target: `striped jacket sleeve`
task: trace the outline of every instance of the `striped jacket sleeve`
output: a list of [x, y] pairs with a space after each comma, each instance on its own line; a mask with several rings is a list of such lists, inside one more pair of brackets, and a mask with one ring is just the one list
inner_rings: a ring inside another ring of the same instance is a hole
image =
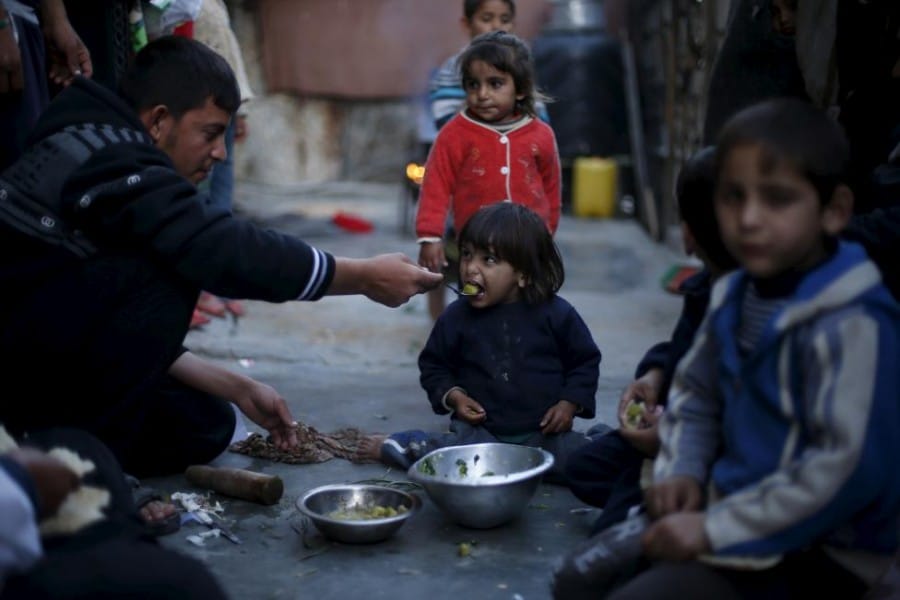
[[[801, 548], [835, 530], [863, 510], [869, 510], [880, 496], [897, 492], [890, 489], [892, 478], [884, 475], [895, 469], [900, 446], [895, 430], [898, 412], [896, 398], [898, 363], [898, 346], [891, 327], [880, 327], [874, 318], [860, 309], [842, 317], [836, 315], [814, 330], [798, 347], [803, 348], [802, 357], [790, 369], [802, 369], [803, 392], [801, 410], [806, 415], [795, 415], [797, 424], [788, 437], [780, 467], [766, 477], [710, 506], [707, 513], [706, 531], [715, 552], [725, 554], [774, 554]], [[808, 440], [802, 448], [798, 447], [800, 436]], [[784, 390], [790, 383], [781, 377], [780, 384]], [[789, 353], [790, 344], [785, 344], [782, 353]]]

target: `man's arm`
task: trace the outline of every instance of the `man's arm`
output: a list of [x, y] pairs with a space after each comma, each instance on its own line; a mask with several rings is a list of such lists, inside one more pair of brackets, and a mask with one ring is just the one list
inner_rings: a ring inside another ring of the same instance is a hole
[[332, 295], [361, 294], [377, 302], [392, 307], [401, 305], [411, 297], [440, 285], [443, 275], [431, 272], [420, 267], [403, 254], [385, 254], [366, 259], [336, 258], [334, 276], [325, 294]]
[[297, 442], [293, 419], [284, 399], [274, 388], [245, 376], [230, 371], [188, 352], [184, 352], [169, 368], [169, 375], [192, 388], [232, 402], [250, 419], [267, 430], [278, 447], [284, 449], [295, 446]]
[[0, 1], [0, 96], [13, 92], [20, 92], [24, 86], [24, 77], [20, 51], [15, 36], [13, 18], [7, 11]]

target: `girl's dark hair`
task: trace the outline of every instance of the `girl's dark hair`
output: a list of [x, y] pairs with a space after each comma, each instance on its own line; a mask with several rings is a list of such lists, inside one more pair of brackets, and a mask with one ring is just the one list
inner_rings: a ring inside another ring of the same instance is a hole
[[696, 242], [709, 260], [722, 270], [731, 270], [739, 265], [725, 247], [721, 237], [715, 213], [714, 201], [716, 182], [716, 149], [709, 145], [691, 156], [682, 167], [677, 177], [675, 194], [680, 218], [685, 222]]
[[234, 74], [225, 59], [202, 43], [180, 36], [164, 36], [150, 43], [137, 53], [119, 83], [119, 95], [137, 112], [161, 104], [166, 106], [176, 119], [191, 110], [202, 107], [208, 98], [212, 98], [215, 105], [229, 113], [235, 113], [242, 102]]
[[737, 147], [748, 144], [760, 145], [765, 161], [773, 166], [780, 161], [787, 161], [805, 177], [816, 189], [821, 204], [825, 206], [830, 201], [837, 186], [845, 180], [850, 156], [849, 144], [839, 124], [819, 109], [804, 101], [792, 98], [781, 98], [762, 102], [740, 111], [725, 124], [719, 136], [717, 147], [716, 161], [718, 174], [731, 151]]
[[[463, 5], [463, 11], [465, 18], [469, 21], [471, 21], [475, 14], [486, 0], [464, 0]], [[513, 0], [502, 0], [509, 8], [512, 16], [515, 16], [516, 8]]]
[[513, 268], [525, 276], [526, 284], [522, 292], [523, 300], [529, 304], [538, 304], [549, 300], [562, 286], [565, 276], [562, 258], [545, 222], [534, 212], [523, 205], [507, 202], [502, 202], [483, 207], [474, 214], [463, 227], [458, 240], [460, 248], [466, 243], [475, 248], [488, 251], [497, 257], [511, 264]]
[[516, 94], [524, 97], [517, 101], [517, 110], [531, 116], [536, 116], [535, 99], [548, 100], [536, 89], [534, 65], [530, 51], [525, 43], [515, 35], [501, 31], [495, 31], [482, 34], [474, 38], [459, 58], [457, 63], [465, 90], [467, 81], [471, 79], [470, 69], [473, 62], [480, 60], [500, 71], [511, 75], [514, 83]]

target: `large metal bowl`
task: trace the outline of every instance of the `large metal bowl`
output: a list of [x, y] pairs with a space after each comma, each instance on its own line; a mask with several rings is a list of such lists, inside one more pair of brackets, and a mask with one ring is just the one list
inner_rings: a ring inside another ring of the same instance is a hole
[[491, 528], [512, 520], [522, 512], [534, 495], [543, 475], [554, 463], [553, 455], [543, 449], [519, 445], [500, 443], [487, 443], [474, 445], [446, 447], [431, 452], [414, 463], [408, 470], [408, 477], [423, 486], [434, 503], [460, 525], [473, 528]]
[[[382, 486], [359, 484], [339, 484], [319, 487], [309, 491], [296, 501], [296, 505], [299, 511], [311, 520], [318, 530], [328, 538], [345, 543], [372, 543], [384, 540], [393, 535], [420, 507], [421, 501], [415, 496], [402, 491]], [[390, 507], [397, 509], [402, 506], [406, 508], [406, 512], [390, 517], [356, 520], [337, 519], [329, 516], [333, 511], [360, 509], [367, 509], [375, 506]]]

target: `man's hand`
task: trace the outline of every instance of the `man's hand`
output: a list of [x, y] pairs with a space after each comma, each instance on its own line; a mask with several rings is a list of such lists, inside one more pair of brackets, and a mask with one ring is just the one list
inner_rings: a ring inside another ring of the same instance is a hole
[[453, 390], [447, 398], [447, 404], [454, 409], [457, 416], [462, 420], [472, 425], [478, 425], [486, 419], [486, 413], [482, 406], [475, 400], [459, 390]]
[[437, 242], [425, 242], [420, 244], [420, 250], [418, 263], [433, 273], [441, 273], [448, 265], [444, 251], [444, 243], [439, 241]]
[[24, 81], [21, 60], [21, 54], [13, 33], [12, 17], [0, 9], [0, 16], [9, 24], [0, 31], [0, 95], [15, 92], [20, 92], [24, 86]]
[[675, 561], [693, 560], [699, 555], [710, 551], [710, 544], [705, 532], [705, 512], [684, 512], [676, 514], [672, 514], [652, 524], [642, 536], [642, 546], [646, 557], [653, 559]]
[[662, 518], [670, 514], [694, 511], [699, 510], [703, 503], [703, 494], [700, 485], [695, 479], [685, 476], [676, 476], [661, 481], [650, 486], [645, 493], [645, 504], [651, 517], [656, 518]]
[[56, 85], [65, 86], [69, 85], [77, 74], [90, 78], [92, 74], [92, 65], [90, 53], [70, 24], [62, 0], [42, 0], [42, 11], [43, 29], [48, 51], [49, 67], [49, 77]]
[[24, 447], [13, 451], [8, 455], [11, 459], [17, 462], [28, 471], [34, 483], [37, 495], [39, 518], [43, 519], [55, 514], [66, 497], [80, 486], [80, 480], [77, 474], [57, 458], [36, 449]]
[[297, 445], [297, 440], [294, 422], [286, 403], [282, 396], [272, 387], [247, 377], [247, 380], [231, 399], [246, 416], [269, 432], [275, 445], [282, 450], [287, 450]]
[[420, 267], [402, 253], [380, 255], [365, 259], [336, 258], [336, 272], [327, 293], [331, 295], [362, 293], [372, 300], [390, 307], [400, 306], [409, 300], [412, 296], [436, 287], [443, 280], [443, 276]]
[[569, 431], [572, 429], [574, 416], [577, 411], [578, 406], [571, 402], [565, 400], [561, 400], [546, 412], [539, 425], [543, 434], [555, 434]]

